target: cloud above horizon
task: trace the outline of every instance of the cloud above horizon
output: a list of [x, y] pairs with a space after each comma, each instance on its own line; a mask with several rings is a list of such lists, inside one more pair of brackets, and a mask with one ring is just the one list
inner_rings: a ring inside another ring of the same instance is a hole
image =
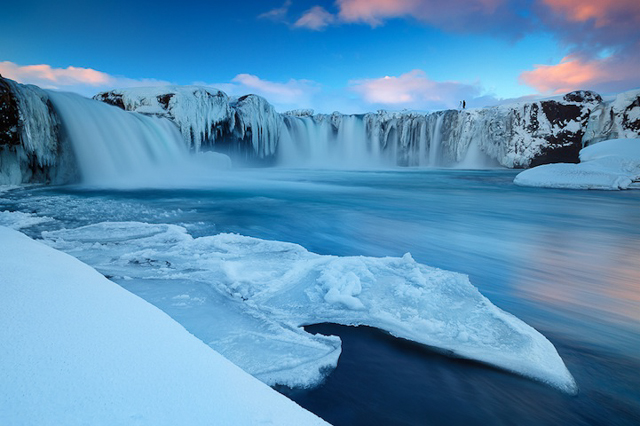
[[377, 78], [354, 80], [350, 81], [350, 90], [360, 95], [367, 104], [378, 108], [401, 109], [429, 110], [457, 108], [461, 100], [465, 100], [471, 107], [474, 99], [481, 97], [482, 90], [479, 84], [468, 84], [452, 81], [441, 82], [430, 79], [423, 70], [413, 70], [399, 76], [388, 76]]
[[[192, 84], [218, 88], [231, 96], [255, 94], [266, 98], [278, 111], [282, 112], [293, 109], [314, 109], [319, 112], [327, 113], [337, 110], [346, 113], [362, 113], [381, 109], [400, 110], [404, 109], [429, 110], [457, 108], [460, 100], [465, 99], [469, 106], [482, 106], [493, 103], [497, 99], [482, 94], [483, 90], [479, 83], [469, 84], [452, 81], [438, 81], [430, 79], [423, 70], [414, 70], [401, 75], [349, 80], [346, 87], [335, 89], [329, 89], [314, 81], [302, 79], [291, 79], [285, 82], [270, 81], [248, 73], [238, 74], [228, 82], [214, 83], [196, 82]], [[99, 92], [118, 88], [169, 85], [173, 83], [150, 79], [133, 79], [121, 76], [114, 76], [94, 69], [70, 66], [66, 68], [57, 68], [44, 64], [23, 66], [8, 61], [0, 62], [0, 74], [24, 84], [34, 84], [43, 88], [70, 91], [87, 96], [92, 96]]]
[[580, 89], [586, 89], [604, 93], [610, 93], [624, 91], [638, 84], [638, 69], [640, 69], [640, 57], [625, 57], [611, 56], [603, 58], [583, 58], [577, 55], [571, 55], [562, 59], [560, 63], [553, 65], [535, 65], [533, 70], [523, 72], [520, 76], [521, 82], [536, 89], [541, 94], [558, 94]]
[[[640, 86], [640, 75], [636, 71], [640, 62], [640, 0], [450, 0], [444, 3], [437, 0], [334, 0], [335, 14], [320, 6], [315, 6], [306, 12], [290, 27], [321, 31], [338, 24], [364, 24], [373, 28], [381, 26], [391, 19], [410, 19], [435, 28], [454, 33], [475, 33], [510, 38], [545, 32], [553, 34], [565, 51], [565, 58], [559, 63], [533, 65], [533, 70], [523, 70], [517, 81], [545, 94], [589, 88], [605, 91], [626, 90]], [[281, 8], [276, 9], [281, 22], [285, 21], [292, 3], [288, 0]]]
[[66, 68], [56, 68], [46, 64], [30, 65], [23, 66], [9, 61], [2, 61], [0, 65], [0, 75], [24, 84], [33, 84], [45, 89], [63, 90], [75, 92], [90, 97], [101, 91], [117, 88], [148, 86], [161, 86], [170, 84], [169, 82], [153, 79], [135, 79], [119, 76], [114, 76], [94, 69], [70, 66]]
[[225, 92], [231, 96], [240, 96], [248, 94], [255, 94], [264, 97], [280, 111], [284, 111], [289, 109], [312, 108], [313, 98], [322, 91], [321, 85], [313, 81], [301, 79], [302, 80], [291, 79], [284, 83], [266, 80], [251, 74], [238, 74], [228, 83], [195, 83], [213, 87]]
[[403, 18], [411, 18], [423, 23], [447, 30], [466, 33], [489, 29], [495, 25], [500, 24], [503, 31], [511, 36], [520, 36], [527, 26], [526, 21], [517, 13], [521, 0], [450, 0], [445, 3], [438, 0], [335, 0], [336, 13], [331, 13], [321, 6], [315, 6], [307, 10], [291, 24], [288, 17], [292, 2], [288, 0], [281, 6], [264, 13], [258, 17], [286, 24], [293, 28], [303, 28], [316, 31], [321, 31], [332, 25], [344, 23], [358, 23], [376, 27], [383, 25], [388, 19]]

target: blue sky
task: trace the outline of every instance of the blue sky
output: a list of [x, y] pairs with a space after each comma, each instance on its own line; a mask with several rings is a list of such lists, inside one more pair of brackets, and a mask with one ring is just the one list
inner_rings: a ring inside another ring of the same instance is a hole
[[531, 95], [546, 96], [584, 88], [605, 93], [640, 88], [640, 3], [636, 0], [359, 0], [273, 0], [234, 2], [222, 1], [196, 2], [129, 1], [95, 2], [62, 0], [58, 2], [23, 0], [4, 5], [0, 21], [0, 74], [17, 81], [90, 95], [109, 88], [164, 84], [204, 84], [217, 87], [232, 95], [256, 93], [269, 99], [278, 109], [313, 108], [321, 112], [360, 112], [382, 108], [395, 110], [407, 108], [425, 110], [456, 107], [460, 99], [466, 99], [470, 106], [491, 105], [501, 100]]

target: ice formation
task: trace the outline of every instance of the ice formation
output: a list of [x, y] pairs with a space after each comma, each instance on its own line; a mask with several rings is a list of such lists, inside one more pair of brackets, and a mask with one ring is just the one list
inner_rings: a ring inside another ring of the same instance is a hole
[[524, 171], [516, 176], [514, 183], [525, 186], [577, 189], [602, 189], [609, 190], [628, 189], [634, 187], [640, 187], [640, 139], [617, 139], [600, 142], [580, 150], [580, 164], [566, 164], [562, 163], [543, 165]]
[[341, 257], [316, 255], [295, 244], [263, 240], [230, 234], [194, 238], [180, 226], [131, 222], [110, 222], [42, 233], [46, 243], [81, 259], [128, 289], [160, 307], [202, 340], [247, 371], [269, 384], [308, 386], [318, 383], [326, 369], [335, 366], [340, 352], [340, 340], [334, 337], [314, 336], [307, 333], [300, 326], [325, 322], [376, 327], [397, 336], [439, 349], [456, 356], [477, 360], [549, 384], [572, 394], [578, 387], [552, 344], [538, 332], [513, 316], [500, 310], [471, 285], [466, 276], [421, 265], [408, 254], [401, 258]]
[[50, 169], [59, 162], [62, 155], [58, 135], [58, 123], [46, 92], [36, 86], [18, 84], [9, 79], [0, 79], [0, 126], [3, 130], [0, 140], [0, 185], [15, 184], [36, 180], [53, 180]]
[[103, 277], [95, 270], [75, 259], [7, 228], [0, 227], [0, 293], [4, 302], [0, 317], [0, 424], [59, 425], [81, 424], [104, 425], [206, 425], [249, 425], [266, 424], [289, 425], [322, 425], [326, 423], [246, 373], [192, 335], [163, 312]]
[[240, 141], [250, 140], [254, 155], [261, 159], [275, 155], [283, 124], [282, 116], [276, 112], [273, 106], [268, 103], [264, 98], [254, 95], [248, 95], [239, 98], [234, 106], [236, 118], [234, 134]]
[[[523, 168], [554, 162], [578, 162], [578, 151], [584, 146], [606, 139], [640, 137], [640, 90], [623, 93], [608, 101], [589, 91], [572, 92], [561, 98], [520, 103], [473, 110], [451, 110], [428, 113], [380, 111], [363, 115], [315, 114], [310, 110], [298, 110], [280, 114], [263, 98], [252, 94], [233, 100], [217, 89], [193, 86], [170, 86], [116, 90], [99, 94], [95, 98], [126, 110], [171, 120], [180, 131], [183, 146], [194, 152], [215, 150], [242, 162], [291, 167], [356, 168], [411, 166], [482, 168], [497, 166]], [[58, 103], [51, 106], [50, 99], [62, 96], [2, 79], [0, 118], [0, 184], [39, 181], [67, 182], [76, 178], [78, 166], [91, 171], [93, 166], [82, 164], [87, 157], [74, 160], [65, 149], [68, 145], [64, 135], [57, 131], [59, 121], [77, 130], [88, 118], [79, 107], [72, 111]], [[86, 126], [84, 135], [73, 138], [85, 144], [111, 139], [119, 126]], [[138, 127], [127, 124], [129, 138], [149, 139], [150, 122], [140, 118]], [[172, 130], [165, 124], [157, 148], [147, 142], [141, 143], [156, 154], [168, 146], [165, 133]], [[110, 155], [118, 152], [124, 163], [134, 163], [137, 158], [129, 158], [124, 144], [116, 143]], [[113, 119], [101, 113], [101, 121], [120, 121], [123, 116], [112, 109]]]
[[166, 86], [164, 87], [153, 87], [115, 90], [98, 94], [94, 98], [129, 111], [169, 118], [177, 124], [187, 146], [196, 151], [200, 150], [202, 145], [207, 142], [213, 144], [221, 137], [223, 133], [234, 127], [234, 115], [229, 105], [229, 98], [225, 93], [213, 88], [194, 86]]
[[[485, 168], [498, 165], [511, 168], [524, 168], [551, 162], [576, 161], [579, 150], [586, 144], [607, 138], [603, 135], [619, 137], [632, 137], [640, 134], [640, 122], [635, 104], [640, 111], [640, 94], [637, 90], [621, 94], [613, 101], [604, 102], [599, 95], [588, 91], [578, 91], [567, 94], [562, 98], [521, 103], [474, 110], [452, 110], [429, 113], [405, 112], [392, 113], [383, 111], [361, 115], [323, 114], [314, 115], [312, 110], [293, 110], [278, 115], [264, 98], [250, 95], [229, 103], [231, 110], [229, 121], [222, 125], [206, 143], [228, 152], [271, 161], [283, 166], [352, 167], [373, 167], [384, 165]], [[103, 98], [118, 95], [117, 91], [97, 96]], [[136, 98], [144, 97], [147, 89], [141, 89]], [[162, 89], [155, 89], [154, 96], [161, 97]], [[134, 94], [139, 89], [127, 89]]]

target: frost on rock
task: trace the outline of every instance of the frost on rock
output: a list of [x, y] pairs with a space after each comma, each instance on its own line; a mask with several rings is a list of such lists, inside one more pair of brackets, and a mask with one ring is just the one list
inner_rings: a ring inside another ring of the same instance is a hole
[[618, 94], [613, 101], [601, 104], [591, 114], [585, 131], [584, 142], [584, 147], [604, 140], [624, 138], [636, 138], [640, 137], [640, 90], [635, 90]]
[[274, 155], [279, 141], [282, 127], [284, 125], [282, 117], [266, 99], [256, 95], [247, 95], [239, 98], [234, 105], [236, 120], [234, 133], [243, 144], [243, 141], [250, 142], [254, 152], [258, 158], [266, 158]]
[[578, 388], [553, 345], [537, 331], [494, 305], [470, 284], [467, 276], [421, 265], [408, 254], [401, 258], [341, 257], [316, 255], [295, 244], [263, 240], [229, 234], [193, 238], [183, 227], [129, 222], [114, 222], [43, 233], [46, 243], [81, 259], [133, 292], [160, 307], [203, 341], [250, 373], [271, 385], [310, 386], [318, 383], [326, 370], [335, 367], [340, 351], [339, 338], [307, 334], [301, 326], [326, 322], [377, 327], [399, 337], [444, 350], [452, 355], [476, 360], [544, 382], [571, 394]]
[[44, 182], [57, 180], [56, 167], [60, 159], [61, 148], [58, 136], [58, 121], [46, 92], [36, 86], [19, 84], [11, 80], [0, 78], [0, 184], [17, 184], [25, 182]]
[[229, 99], [225, 93], [216, 89], [196, 86], [166, 86], [160, 87], [134, 88], [115, 90], [98, 94], [93, 98], [130, 111], [134, 111], [144, 114], [161, 116], [169, 118], [176, 123], [182, 133], [186, 146], [196, 151], [200, 150], [203, 145], [213, 146], [218, 140], [234, 126], [234, 115], [229, 105]]
[[619, 139], [600, 142], [580, 150], [580, 164], [566, 164], [562, 163], [542, 165], [525, 171], [516, 176], [514, 183], [524, 186], [576, 189], [592, 189], [615, 190], [636, 187], [640, 184], [640, 139]]

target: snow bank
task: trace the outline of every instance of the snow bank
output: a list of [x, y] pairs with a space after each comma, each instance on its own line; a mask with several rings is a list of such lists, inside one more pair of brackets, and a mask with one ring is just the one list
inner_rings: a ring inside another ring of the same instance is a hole
[[270, 384], [279, 383], [295, 386], [309, 386], [319, 383], [323, 371], [334, 366], [340, 351], [340, 341], [336, 338], [309, 335], [300, 326], [328, 322], [350, 325], [366, 325], [385, 330], [396, 336], [441, 349], [452, 355], [476, 360], [541, 381], [570, 393], [577, 391], [576, 384], [552, 344], [533, 328], [495, 306], [470, 284], [467, 276], [417, 264], [408, 253], [402, 258], [337, 257], [313, 254], [296, 244], [262, 240], [230, 234], [193, 238], [183, 227], [129, 222], [99, 223], [75, 229], [42, 233], [47, 243], [80, 258], [136, 293], [158, 305], [204, 341], [250, 373]]
[[513, 182], [519, 185], [539, 187], [578, 189], [601, 189], [610, 190], [627, 189], [635, 182], [640, 181], [640, 139], [616, 139], [598, 143], [585, 148], [580, 151], [580, 164], [552, 164], [544, 165], [527, 170], [517, 175]]
[[90, 267], [73, 258], [6, 228], [0, 227], [0, 291], [3, 301], [0, 318], [0, 424], [59, 425], [91, 424], [96, 425], [184, 425], [327, 424], [244, 372], [201, 342], [161, 311], [106, 279]]

